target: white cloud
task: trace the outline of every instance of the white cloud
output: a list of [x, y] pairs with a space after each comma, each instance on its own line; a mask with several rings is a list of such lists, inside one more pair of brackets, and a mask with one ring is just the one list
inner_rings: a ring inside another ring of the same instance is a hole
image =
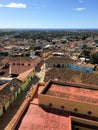
[[26, 4], [18, 3], [9, 3], [11, 4], [4, 5], [0, 4], [0, 8], [1, 7], [14, 8], [26, 8]]
[[72, 10], [78, 11], [82, 11], [86, 9], [87, 8], [76, 8]]
[[86, 1], [84, 0], [79, 0], [80, 3], [81, 1], [81, 3]]
[[0, 7], [3, 7], [2, 3], [1, 5], [0, 3]]

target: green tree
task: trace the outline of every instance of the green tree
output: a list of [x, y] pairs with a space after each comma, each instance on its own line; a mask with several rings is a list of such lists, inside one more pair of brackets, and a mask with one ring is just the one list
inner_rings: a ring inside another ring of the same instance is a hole
[[90, 62], [93, 64], [98, 64], [98, 52], [93, 54], [92, 54], [90, 58]]
[[80, 55], [79, 54], [79, 59], [81, 57], [90, 58], [90, 55], [91, 53], [89, 49], [84, 49]]
[[90, 56], [90, 50], [86, 49], [84, 49], [83, 52], [82, 52], [85, 57], [85, 58], [89, 58]]

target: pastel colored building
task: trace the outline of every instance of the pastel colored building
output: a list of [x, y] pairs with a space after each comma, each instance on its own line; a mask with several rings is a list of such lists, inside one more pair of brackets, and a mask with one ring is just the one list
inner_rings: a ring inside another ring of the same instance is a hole
[[[98, 105], [98, 87], [96, 86], [85, 85], [79, 84], [64, 83], [60, 82], [49, 81], [45, 88], [42, 91], [39, 95], [38, 97], [39, 99], [39, 104], [44, 110], [44, 106], [45, 107], [58, 110], [65, 111], [70, 114], [68, 115], [71, 120], [70, 120], [72, 124], [71, 127], [72, 130], [97, 130], [98, 128], [98, 111], [97, 113]], [[66, 126], [65, 129], [67, 129]]]
[[78, 84], [76, 84], [53, 81], [50, 80], [45, 86], [40, 86], [34, 97], [30, 103], [28, 107], [28, 109], [23, 118], [20, 122], [20, 119], [17, 123], [21, 124], [19, 125], [18, 126], [18, 130], [23, 130], [24, 128], [27, 130], [33, 129], [34, 130], [79, 130], [98, 130], [98, 115], [97, 111], [98, 105], [98, 88], [97, 86]]
[[57, 56], [59, 57], [53, 56], [50, 57], [45, 60], [45, 62], [47, 67], [52, 67], [63, 68], [67, 68], [67, 69], [80, 71], [93, 73], [94, 71], [94, 65], [90, 64], [77, 64], [74, 62], [75, 61], [67, 57], [65, 57]]
[[3, 108], [1, 103], [0, 106], [0, 118], [3, 114]]
[[25, 90], [27, 86], [33, 78], [35, 74], [35, 70], [33, 69], [31, 69], [25, 72], [20, 74], [20, 75], [16, 78], [22, 82], [21, 89], [21, 90]]
[[41, 62], [41, 58], [37, 56], [35, 56], [31, 58], [29, 57], [9, 57], [11, 58], [8, 57], [3, 60], [3, 63], [6, 64], [6, 63], [10, 64], [9, 69], [9, 74], [13, 76], [17, 76], [22, 73], [24, 73], [24, 72], [29, 70], [32, 69], [36, 68], [40, 63]]
[[13, 78], [12, 80], [5, 84], [0, 87], [0, 116], [2, 116], [7, 109], [11, 106], [13, 106], [13, 104], [18, 95], [21, 94], [21, 91], [24, 91], [27, 87], [30, 82], [33, 78], [35, 74], [35, 70], [33, 69], [31, 69], [19, 75], [17, 78]]
[[15, 78], [13, 79], [7, 83], [2, 86], [1, 85], [0, 94], [0, 116], [2, 116], [9, 107], [13, 105], [13, 103], [17, 97], [18, 95], [19, 93], [20, 95], [19, 90], [21, 86], [22, 82]]
[[47, 67], [52, 67], [65, 68], [69, 68], [69, 65], [73, 63], [74, 61], [70, 59], [67, 57], [56, 56], [52, 56], [47, 59], [45, 61]]

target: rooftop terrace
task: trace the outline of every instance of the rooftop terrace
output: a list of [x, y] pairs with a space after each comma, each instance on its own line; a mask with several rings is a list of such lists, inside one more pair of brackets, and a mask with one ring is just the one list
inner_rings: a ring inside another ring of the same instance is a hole
[[40, 87], [37, 94], [36, 94], [34, 98], [31, 102], [27, 112], [24, 117], [20, 125], [18, 130], [25, 130], [23, 129], [28, 130], [63, 130], [67, 129], [65, 130], [70, 130], [71, 121], [70, 121], [68, 112], [66, 112], [58, 110], [45, 107], [43, 108], [39, 106], [38, 99], [38, 95], [43, 88], [44, 87]]
[[98, 90], [93, 90], [81, 88], [76, 87], [68, 85], [63, 86], [63, 85], [52, 84], [48, 90], [47, 90], [46, 94], [48, 95], [60, 97], [69, 99], [76, 100], [84, 102], [88, 102], [91, 103], [98, 104]]

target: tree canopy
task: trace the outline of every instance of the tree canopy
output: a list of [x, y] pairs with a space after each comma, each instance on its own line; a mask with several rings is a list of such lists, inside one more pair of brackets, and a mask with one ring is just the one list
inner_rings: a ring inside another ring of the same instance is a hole
[[90, 58], [91, 63], [94, 64], [98, 64], [98, 52], [93, 54], [92, 54]]

